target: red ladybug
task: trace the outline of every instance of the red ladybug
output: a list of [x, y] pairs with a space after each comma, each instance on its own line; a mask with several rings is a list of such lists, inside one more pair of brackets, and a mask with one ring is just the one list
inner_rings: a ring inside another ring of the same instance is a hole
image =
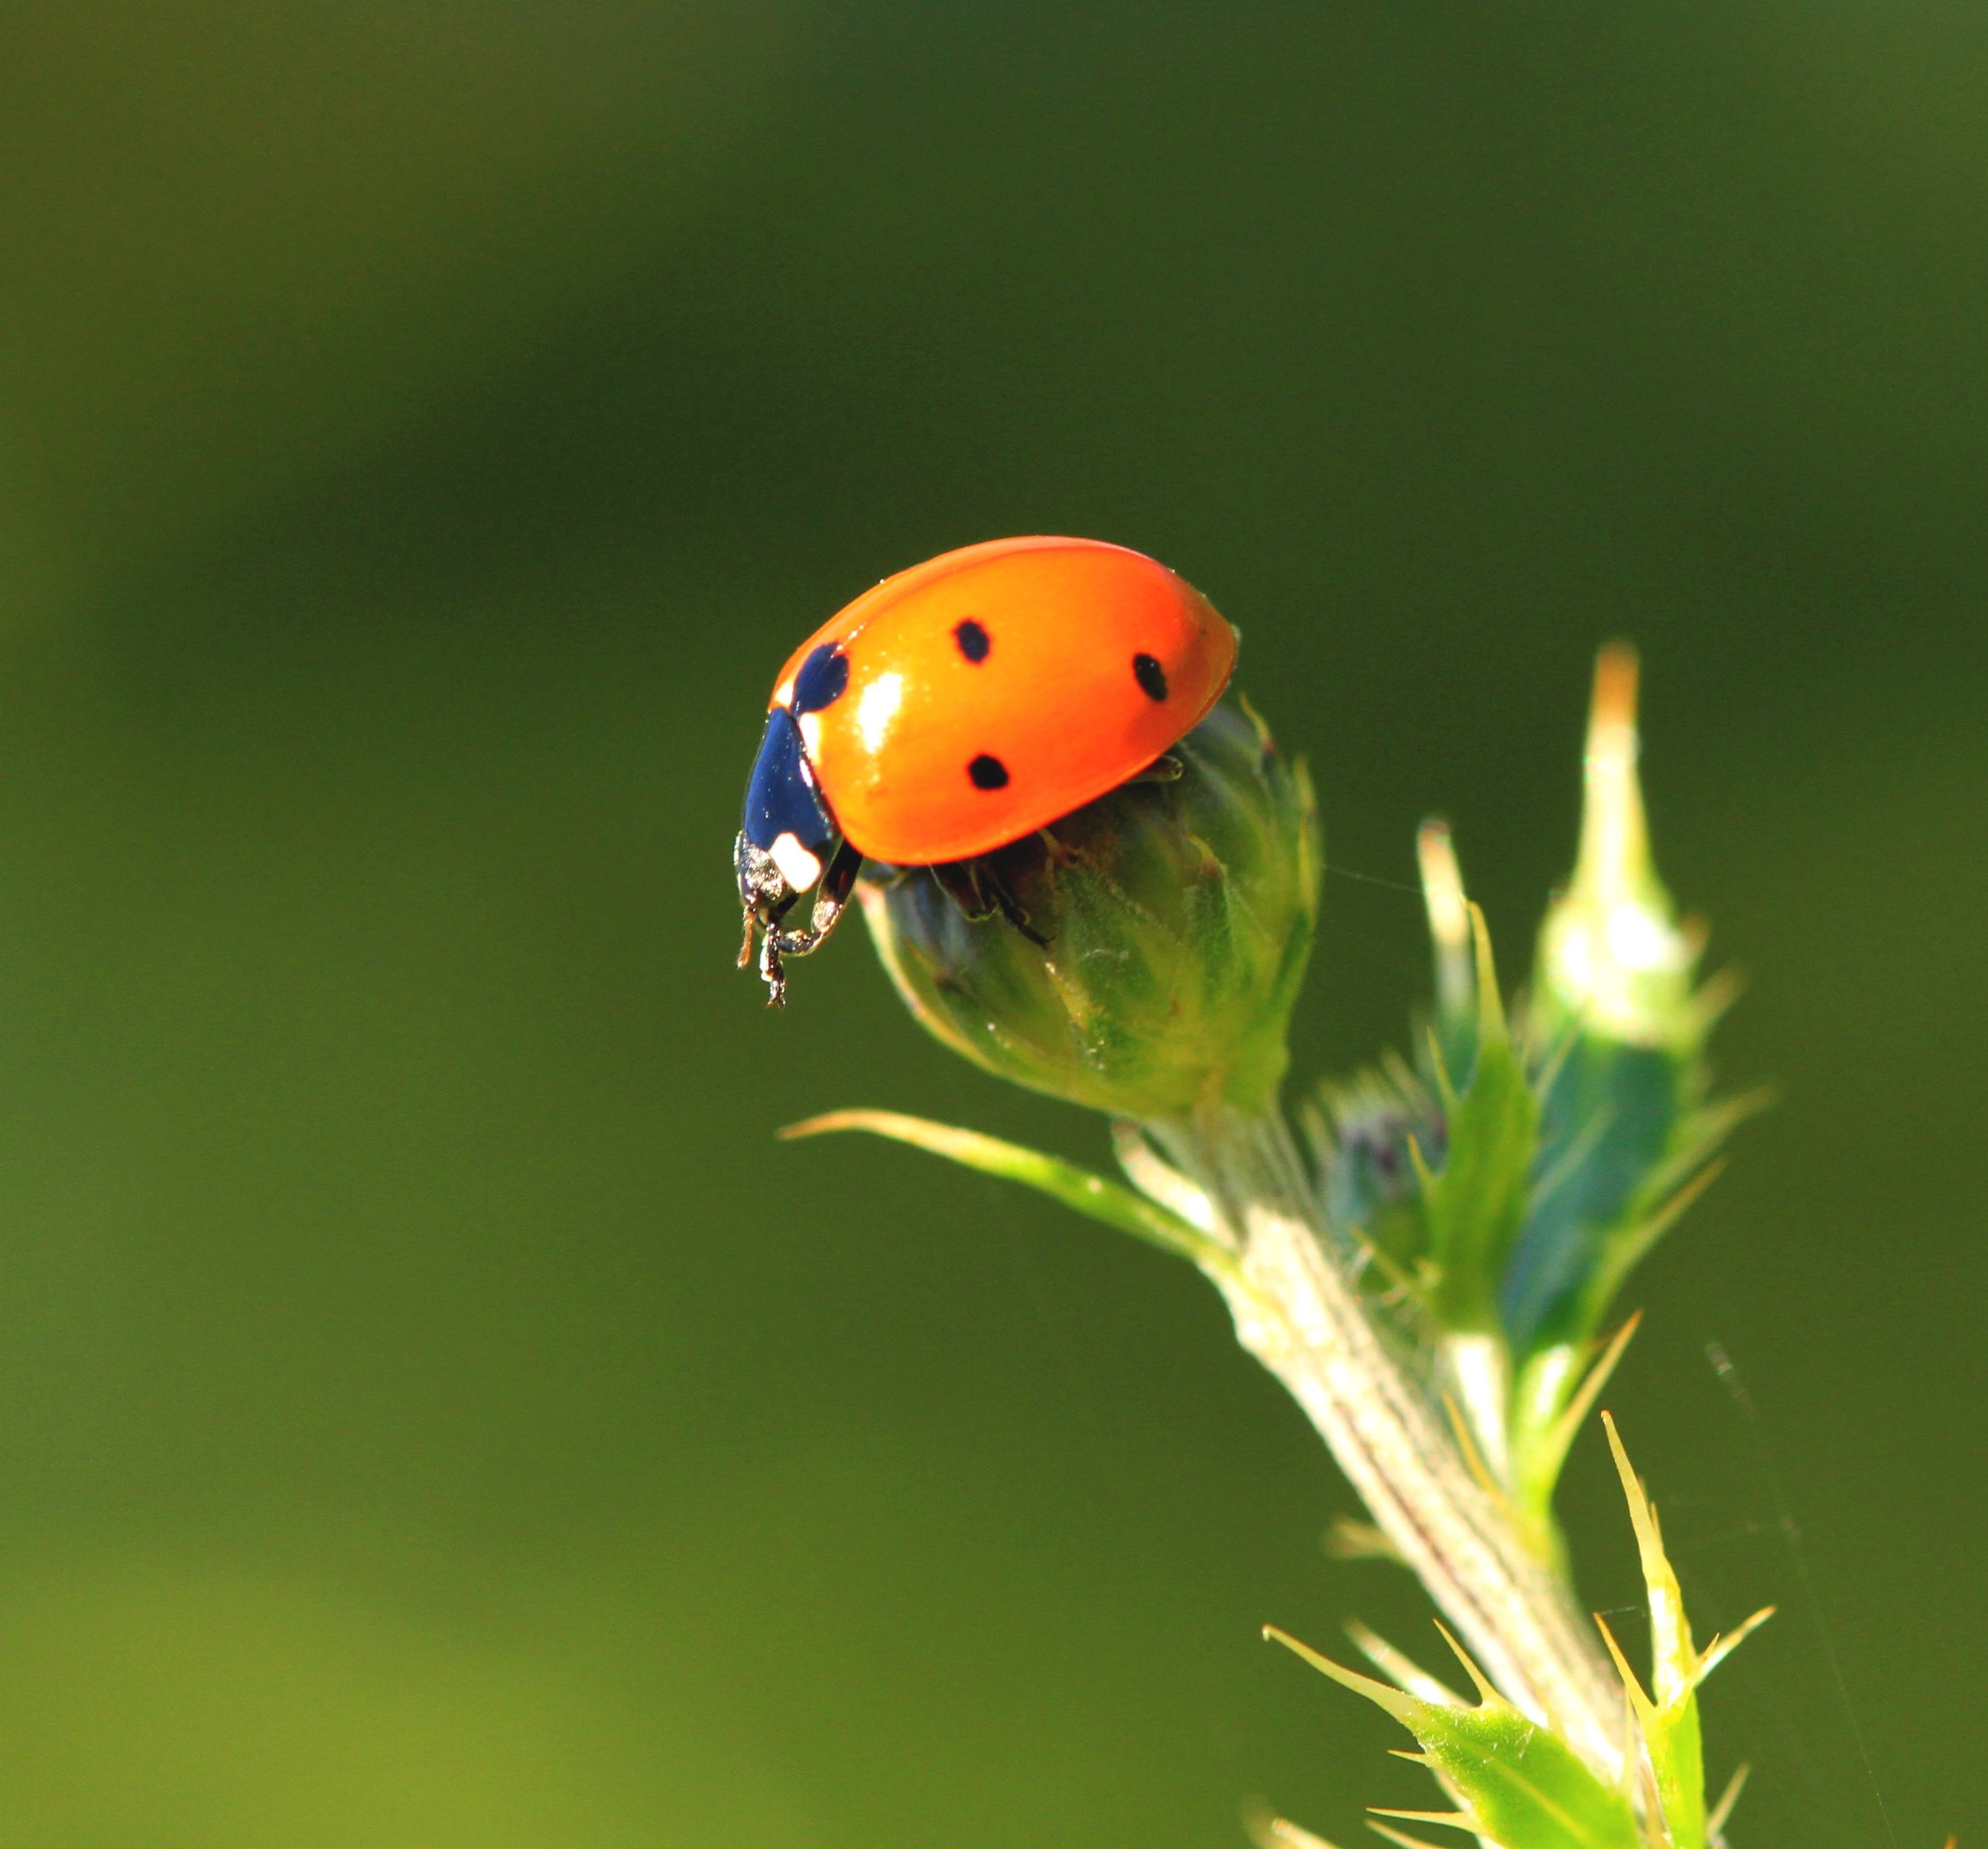
[[[1145, 771], [1210, 710], [1229, 678], [1236, 647], [1236, 632], [1190, 585], [1146, 556], [1103, 542], [1036, 536], [992, 541], [948, 553], [887, 580], [848, 605], [791, 656], [773, 689], [764, 737], [749, 779], [735, 857], [746, 925], [742, 968], [760, 937], [759, 965], [776, 1005], [785, 998], [781, 958], [812, 952], [837, 922], [864, 859], [946, 870], [1021, 839]], [[800, 896], [817, 894], [808, 928], [789, 931], [782, 921]]]

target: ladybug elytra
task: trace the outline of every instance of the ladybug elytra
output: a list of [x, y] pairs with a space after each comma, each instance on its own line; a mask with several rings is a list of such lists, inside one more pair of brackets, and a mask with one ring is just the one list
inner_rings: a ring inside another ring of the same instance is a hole
[[[1144, 554], [1098, 541], [1039, 536], [998, 540], [952, 551], [889, 578], [848, 605], [793, 653], [776, 682], [735, 856], [746, 928], [741, 966], [751, 962], [756, 936], [771, 1002], [784, 999], [781, 958], [815, 949], [838, 921], [864, 860], [950, 870], [1040, 830], [1151, 768], [1210, 710], [1227, 682], [1236, 654], [1235, 630], [1190, 585]], [[789, 931], [783, 921], [802, 895], [816, 894], [807, 928]]]

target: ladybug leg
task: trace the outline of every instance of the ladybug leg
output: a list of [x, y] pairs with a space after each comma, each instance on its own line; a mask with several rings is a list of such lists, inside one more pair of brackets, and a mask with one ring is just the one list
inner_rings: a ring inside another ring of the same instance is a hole
[[965, 919], [979, 923], [994, 916], [1000, 908], [984, 888], [985, 862], [975, 860], [935, 864], [928, 869]]
[[997, 875], [989, 883], [991, 893], [997, 908], [1008, 924], [1039, 948], [1047, 948], [1052, 939], [1034, 928], [1029, 913], [1018, 901]]
[[793, 932], [779, 928], [777, 924], [768, 932], [769, 942], [776, 941], [778, 955], [799, 955], [811, 953], [830, 935], [841, 918], [863, 863], [863, 857], [845, 841], [839, 845], [818, 887], [807, 927]]
[[998, 914], [1038, 947], [1046, 947], [1051, 940], [1033, 928], [1029, 912], [1020, 904], [992, 861], [984, 857], [934, 865], [930, 870], [966, 919], [978, 923]]
[[767, 1006], [783, 1009], [786, 998], [786, 984], [779, 946], [780, 934], [776, 928], [768, 928], [759, 945], [759, 972], [768, 990]]
[[785, 1006], [784, 957], [808, 954], [820, 946], [839, 922], [863, 864], [862, 856], [845, 843], [839, 846], [818, 886], [807, 927], [799, 930], [786, 929], [783, 921], [800, 895], [788, 891], [777, 897], [760, 895], [747, 906], [739, 963], [742, 968], [752, 963], [756, 935], [758, 938], [758, 971], [767, 989], [769, 1006]]
[[739, 956], [739, 967], [745, 968], [752, 962], [756, 934], [764, 933], [759, 939], [758, 971], [768, 990], [768, 1006], [784, 1007], [786, 985], [781, 958], [784, 940], [790, 941], [793, 935], [782, 931], [781, 921], [794, 902], [796, 895], [789, 894], [781, 900], [746, 913], [744, 940]]
[[1037, 830], [1037, 837], [1051, 865], [1062, 868], [1078, 864], [1083, 858], [1079, 851], [1067, 846], [1048, 828]]
[[1171, 752], [1163, 754], [1144, 769], [1134, 774], [1128, 782], [1137, 784], [1175, 782], [1184, 774], [1185, 765], [1182, 759]]

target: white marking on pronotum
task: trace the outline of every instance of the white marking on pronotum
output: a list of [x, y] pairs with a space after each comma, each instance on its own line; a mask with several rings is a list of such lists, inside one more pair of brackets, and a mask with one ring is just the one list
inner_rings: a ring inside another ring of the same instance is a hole
[[800, 715], [797, 723], [806, 749], [811, 757], [818, 752], [821, 721], [819, 713], [810, 711]]
[[882, 674], [864, 689], [857, 705], [856, 724], [865, 747], [873, 751], [878, 749], [901, 705], [904, 691], [903, 674], [894, 671]]
[[773, 705], [783, 708], [791, 708], [794, 690], [794, 677], [789, 676], [781, 681], [774, 691]]
[[788, 830], [777, 836], [769, 852], [789, 887], [797, 893], [811, 890], [820, 878], [823, 870], [822, 860], [799, 841], [793, 833]]

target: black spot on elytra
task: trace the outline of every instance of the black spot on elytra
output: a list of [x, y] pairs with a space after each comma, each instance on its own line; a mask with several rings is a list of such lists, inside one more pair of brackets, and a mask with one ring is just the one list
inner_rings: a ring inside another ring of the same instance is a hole
[[1141, 652], [1134, 655], [1132, 664], [1134, 677], [1141, 689], [1155, 702], [1162, 702], [1168, 697], [1168, 685], [1165, 670], [1160, 661], [1151, 654]]
[[847, 655], [835, 644], [824, 644], [810, 652], [796, 676], [791, 709], [796, 715], [820, 711], [833, 704], [846, 691], [850, 669]]
[[969, 779], [976, 788], [984, 791], [994, 791], [1005, 787], [1009, 781], [1009, 773], [1002, 761], [992, 755], [983, 753], [975, 757], [967, 767]]
[[990, 651], [991, 641], [986, 630], [979, 622], [969, 618], [956, 624], [952, 633], [960, 652], [969, 662], [978, 664], [985, 660]]

